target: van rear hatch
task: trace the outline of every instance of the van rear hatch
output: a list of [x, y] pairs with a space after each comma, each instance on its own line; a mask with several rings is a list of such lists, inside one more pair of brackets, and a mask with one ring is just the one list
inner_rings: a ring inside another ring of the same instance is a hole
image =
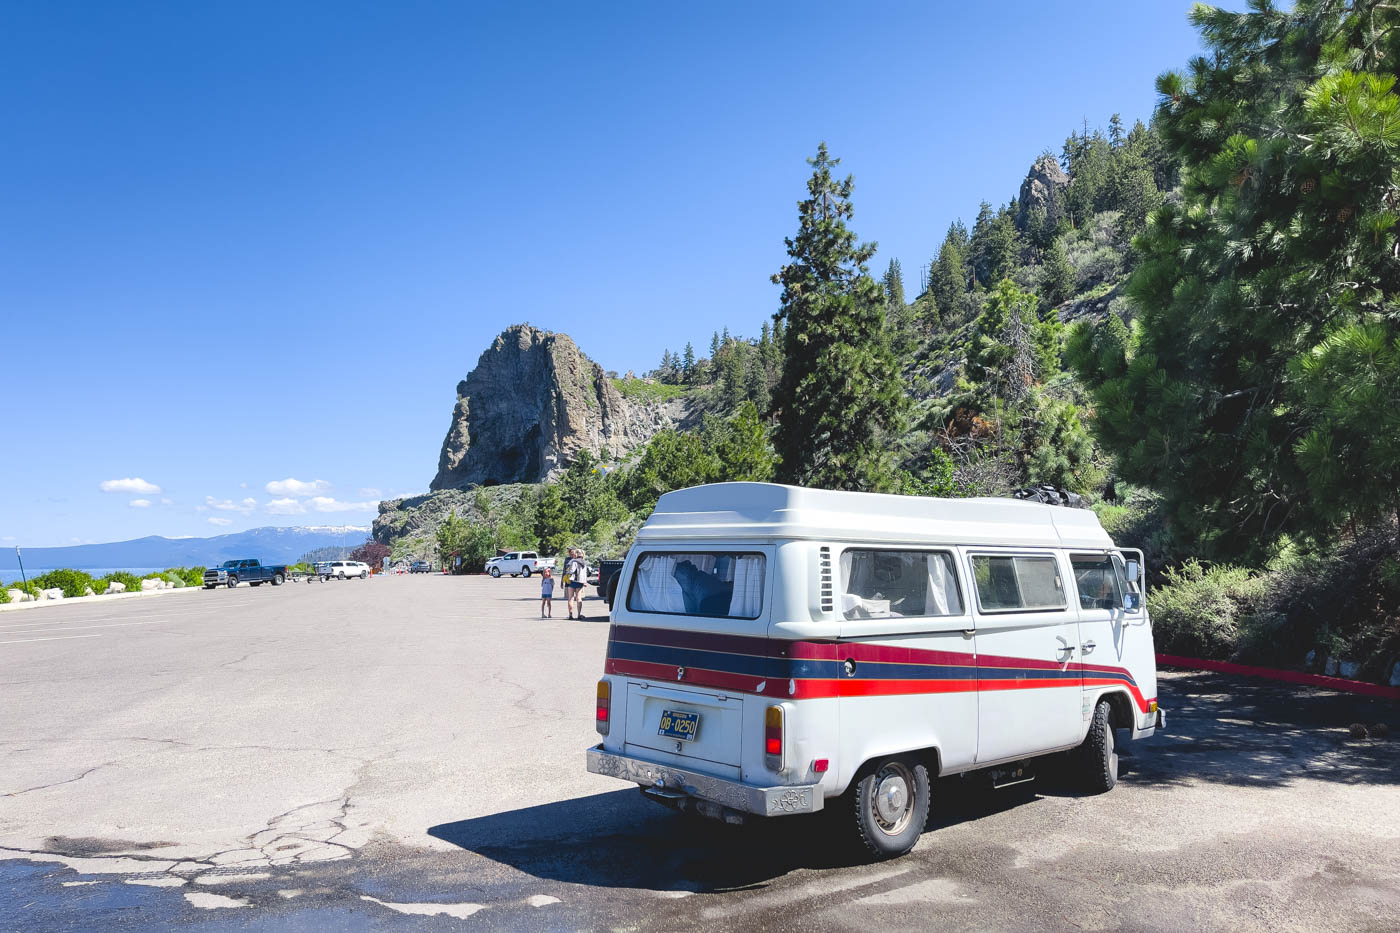
[[733, 768], [737, 778], [742, 748], [743, 699], [738, 695], [673, 688], [655, 683], [628, 682], [627, 689], [626, 744], [635, 748], [664, 753], [669, 758], [684, 758]]

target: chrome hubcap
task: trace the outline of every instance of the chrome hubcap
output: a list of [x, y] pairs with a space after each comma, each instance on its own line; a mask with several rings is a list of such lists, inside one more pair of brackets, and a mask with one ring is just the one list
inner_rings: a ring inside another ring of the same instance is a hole
[[875, 776], [876, 790], [874, 796], [874, 814], [876, 822], [882, 831], [890, 835], [898, 835], [908, 826], [912, 812], [914, 779], [908, 769], [901, 764], [892, 762], [884, 766]]

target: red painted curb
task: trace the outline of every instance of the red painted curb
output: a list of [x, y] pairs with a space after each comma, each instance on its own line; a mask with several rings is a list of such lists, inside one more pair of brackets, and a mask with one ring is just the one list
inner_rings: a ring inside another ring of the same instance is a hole
[[1162, 654], [1156, 654], [1156, 660], [1159, 665], [1200, 669], [1262, 678], [1390, 699], [1400, 700], [1400, 688], [1381, 685], [1322, 675], [1252, 666], [1223, 661], [1209, 660]]

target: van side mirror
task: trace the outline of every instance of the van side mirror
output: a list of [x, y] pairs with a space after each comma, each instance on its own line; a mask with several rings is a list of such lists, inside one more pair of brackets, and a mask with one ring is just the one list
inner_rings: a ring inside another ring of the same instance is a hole
[[1137, 583], [1140, 578], [1140, 564], [1135, 560], [1128, 560], [1126, 563], [1126, 578], [1131, 583]]

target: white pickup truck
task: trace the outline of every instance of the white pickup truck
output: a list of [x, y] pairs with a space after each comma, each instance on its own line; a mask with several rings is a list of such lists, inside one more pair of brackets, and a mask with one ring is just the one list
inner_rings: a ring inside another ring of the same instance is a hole
[[494, 578], [498, 578], [503, 574], [508, 574], [513, 577], [518, 576], [529, 577], [547, 567], [554, 568], [554, 558], [540, 558], [536, 552], [527, 551], [509, 553], [487, 560], [484, 571]]

